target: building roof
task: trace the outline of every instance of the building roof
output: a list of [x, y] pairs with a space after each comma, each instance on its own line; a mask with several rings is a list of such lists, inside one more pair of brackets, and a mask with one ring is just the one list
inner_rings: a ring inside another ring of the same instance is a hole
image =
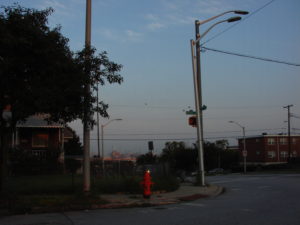
[[[289, 135], [285, 134], [265, 134], [261, 135], [247, 136], [246, 135], [246, 139], [258, 138], [271, 137], [288, 137]], [[300, 137], [300, 135], [298, 134], [291, 134], [290, 133], [290, 137]], [[239, 137], [238, 140], [242, 140], [243, 138], [244, 137]]]
[[50, 123], [47, 121], [46, 120], [47, 116], [45, 115], [36, 115], [32, 116], [28, 117], [25, 122], [18, 122], [17, 125], [18, 128], [64, 128], [64, 126], [58, 123]]

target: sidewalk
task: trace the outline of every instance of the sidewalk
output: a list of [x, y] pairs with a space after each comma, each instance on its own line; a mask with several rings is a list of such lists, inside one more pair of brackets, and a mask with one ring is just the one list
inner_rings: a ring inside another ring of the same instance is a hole
[[109, 203], [99, 206], [95, 206], [95, 208], [112, 208], [135, 207], [140, 207], [162, 205], [179, 203], [183, 201], [190, 201], [195, 200], [200, 198], [211, 197], [217, 196], [223, 192], [223, 187], [218, 186], [216, 185], [212, 185], [207, 187], [203, 187], [195, 186], [191, 184], [187, 183], [183, 183], [177, 191], [166, 193], [153, 193], [150, 199], [144, 199], [142, 195], [126, 195], [122, 194], [106, 195], [102, 195], [103, 200], [104, 199]]

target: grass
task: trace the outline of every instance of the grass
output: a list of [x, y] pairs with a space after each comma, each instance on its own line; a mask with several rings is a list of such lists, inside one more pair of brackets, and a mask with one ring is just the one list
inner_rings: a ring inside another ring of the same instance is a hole
[[[69, 175], [40, 175], [38, 176], [32, 176], [12, 177], [8, 178], [5, 188], [5, 192], [18, 195], [26, 195], [47, 194], [69, 194], [74, 192], [74, 188], [72, 186], [72, 177]], [[82, 179], [80, 175], [75, 178], [75, 189], [79, 187], [80, 184], [82, 184]]]
[[[107, 203], [101, 197], [101, 195], [106, 194], [124, 193], [129, 194], [142, 194], [142, 187], [140, 183], [142, 181], [142, 177], [138, 176], [95, 178], [91, 178], [92, 188], [91, 192], [88, 196], [82, 192], [82, 176], [76, 175], [74, 181], [74, 186], [72, 186], [72, 175], [48, 175], [46, 176], [36, 176], [10, 177], [7, 181], [4, 189], [0, 196], [0, 211], [5, 209], [12, 213], [23, 213], [57, 211], [61, 211], [73, 209], [89, 209], [93, 207], [93, 205], [101, 205]], [[162, 191], [167, 192], [176, 190], [179, 186], [179, 183], [175, 177], [154, 177], [153, 180], [154, 184], [152, 190], [155, 191]]]

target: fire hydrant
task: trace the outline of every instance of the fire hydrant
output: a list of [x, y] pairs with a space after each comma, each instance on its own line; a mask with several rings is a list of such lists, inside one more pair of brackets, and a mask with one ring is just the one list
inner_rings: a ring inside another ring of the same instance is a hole
[[146, 172], [145, 170], [143, 181], [141, 183], [143, 187], [143, 197], [146, 198], [150, 198], [151, 194], [151, 187], [154, 183], [151, 181], [151, 177], [150, 172], [148, 169]]

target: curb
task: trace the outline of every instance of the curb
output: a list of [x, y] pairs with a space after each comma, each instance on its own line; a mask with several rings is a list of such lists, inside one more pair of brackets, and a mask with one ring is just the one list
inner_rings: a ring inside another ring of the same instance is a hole
[[212, 193], [208, 194], [194, 194], [180, 197], [167, 199], [156, 200], [150, 201], [153, 199], [147, 200], [139, 200], [138, 202], [126, 203], [110, 203], [103, 205], [101, 205], [94, 209], [112, 209], [123, 208], [144, 207], [150, 207], [157, 206], [174, 204], [178, 204], [182, 202], [185, 202], [197, 200], [203, 198], [211, 198], [216, 197], [224, 193], [226, 189], [220, 186], [217, 186], [216, 190]]

